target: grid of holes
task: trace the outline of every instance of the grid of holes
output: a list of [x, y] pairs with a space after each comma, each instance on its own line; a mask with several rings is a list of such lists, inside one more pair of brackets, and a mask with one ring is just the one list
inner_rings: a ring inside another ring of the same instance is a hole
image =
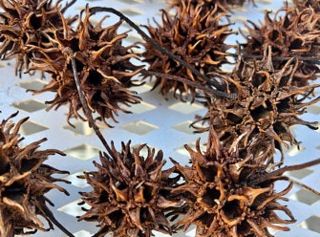
[[[45, 137], [49, 139], [43, 148], [55, 148], [65, 151], [67, 157], [53, 157], [47, 162], [58, 168], [68, 170], [72, 173], [65, 178], [73, 183], [66, 186], [71, 195], [64, 198], [60, 193], [53, 191], [48, 195], [55, 203], [54, 213], [59, 220], [66, 225], [78, 237], [87, 237], [96, 231], [95, 225], [82, 222], [78, 223], [75, 217], [83, 213], [77, 204], [80, 197], [78, 191], [87, 191], [91, 188], [83, 181], [76, 178], [84, 171], [93, 169], [92, 161], [97, 158], [98, 152], [102, 147], [87, 124], [80, 121], [74, 121], [75, 128], [70, 127], [65, 120], [66, 108], [62, 107], [59, 111], [45, 112], [46, 106], [43, 102], [52, 98], [52, 94], [36, 95], [32, 96], [31, 93], [26, 93], [26, 89], [40, 89], [46, 82], [35, 75], [31, 78], [17, 79], [13, 74], [13, 62], [6, 62], [0, 64], [0, 106], [3, 118], [19, 109], [20, 111], [19, 118], [30, 116], [30, 120], [23, 126], [22, 131], [26, 138], [26, 143]], [[117, 145], [122, 141], [132, 140], [133, 144], [138, 145], [146, 142], [152, 147], [164, 150], [165, 157], [173, 157], [181, 162], [186, 164], [188, 160], [186, 152], [182, 145], [188, 144], [192, 145], [199, 136], [204, 142], [207, 134], [195, 135], [189, 125], [196, 114], [204, 114], [205, 110], [200, 104], [194, 104], [182, 103], [170, 98], [166, 100], [156, 92], [150, 92], [151, 85], [147, 84], [136, 89], [143, 99], [142, 103], [131, 107], [132, 115], [120, 114], [119, 123], [114, 124], [115, 128], [111, 129], [101, 125], [102, 130], [108, 141], [114, 140]], [[288, 196], [290, 200], [288, 204], [292, 210], [297, 220], [296, 224], [290, 226], [291, 232], [275, 233], [277, 237], [301, 236], [320, 237], [320, 197], [298, 187], [294, 187]], [[158, 10], [165, 5], [159, 0], [98, 0], [90, 1], [90, 5], [102, 5], [115, 7], [131, 17], [135, 22], [147, 24], [147, 19], [154, 17], [159, 18]], [[310, 160], [317, 157], [320, 149], [320, 134], [301, 127], [296, 127], [292, 129], [302, 143], [303, 149], [299, 150], [295, 147], [288, 149], [287, 163], [292, 164]], [[279, 9], [282, 1], [275, 0], [273, 1], [266, 0], [257, 2], [257, 9], [247, 6], [236, 10], [235, 21], [239, 22], [244, 21], [250, 12], [250, 20], [256, 21], [263, 18], [262, 9]], [[307, 169], [289, 173], [288, 175], [299, 181], [320, 189], [320, 167], [314, 167]], [[320, 105], [315, 105], [310, 107], [305, 117], [311, 120], [319, 120]], [[39, 233], [34, 236], [64, 236], [59, 230], [47, 233]], [[127, 41], [132, 42], [139, 40], [139, 36], [132, 31]], [[84, 1], [78, 1], [72, 11], [77, 11], [85, 6]], [[186, 233], [179, 233], [174, 236], [194, 236], [194, 229], [192, 228]], [[111, 17], [109, 22], [115, 22], [118, 18]], [[154, 233], [158, 237], [167, 235], [159, 233]], [[235, 38], [230, 37], [229, 42], [235, 42]], [[127, 30], [125, 23], [122, 30]]]

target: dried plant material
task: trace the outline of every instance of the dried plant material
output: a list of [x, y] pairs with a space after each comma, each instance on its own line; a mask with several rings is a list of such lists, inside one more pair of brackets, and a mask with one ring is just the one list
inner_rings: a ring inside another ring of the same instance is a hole
[[[0, 197], [0, 236], [11, 237], [21, 234], [32, 234], [39, 230], [46, 231], [53, 229], [53, 216], [47, 205], [53, 205], [53, 203], [47, 198], [44, 195], [51, 190], [55, 189], [68, 195], [67, 191], [63, 188], [54, 183], [58, 181], [65, 182], [67, 181], [52, 177], [58, 174], [68, 174], [68, 172], [58, 170], [44, 163], [48, 156], [57, 154], [64, 155], [63, 153], [57, 150], [50, 149], [44, 150], [39, 150], [40, 144], [47, 139], [43, 139], [25, 146], [20, 144], [23, 139], [19, 134], [19, 130], [21, 126], [28, 118], [20, 120], [16, 125], [9, 120], [18, 114], [14, 114], [6, 120], [3, 120], [0, 126]], [[43, 223], [43, 219], [47, 221], [48, 227]]]
[[[222, 73], [220, 68], [223, 64], [228, 63], [226, 51], [231, 47], [225, 44], [225, 39], [231, 34], [231, 30], [228, 25], [221, 24], [220, 20], [226, 15], [222, 13], [217, 14], [217, 9], [209, 10], [204, 17], [201, 13], [202, 10], [200, 6], [194, 8], [189, 5], [183, 5], [180, 13], [173, 18], [164, 9], [162, 12], [162, 21], [161, 25], [157, 24], [157, 27], [150, 26], [146, 26], [152, 38], [163, 47], [169, 50], [173, 53], [178, 56], [199, 71], [209, 77], [213, 74]], [[211, 84], [203, 78], [197, 76], [189, 69], [156, 50], [149, 42], [145, 43], [144, 61], [150, 65], [148, 70], [152, 72], [174, 75], [178, 75], [191, 81], [206, 84]], [[173, 92], [176, 98], [178, 94], [181, 100], [190, 95], [194, 99], [196, 89], [184, 83], [157, 76], [153, 87], [160, 89], [161, 94], [166, 95], [170, 92]]]
[[32, 62], [32, 70], [39, 70], [50, 74], [53, 78], [39, 93], [48, 91], [56, 93], [55, 98], [47, 103], [50, 104], [49, 109], [54, 108], [58, 108], [63, 105], [69, 105], [68, 120], [72, 117], [84, 119], [79, 112], [82, 108], [77, 91], [75, 82], [73, 69], [71, 63], [73, 57], [75, 59], [77, 72], [81, 85], [81, 89], [85, 96], [88, 105], [93, 112], [97, 112], [102, 120], [107, 124], [107, 119], [111, 118], [116, 121], [115, 117], [119, 111], [128, 112], [123, 106], [129, 106], [140, 102], [140, 98], [133, 92], [128, 89], [135, 84], [132, 77], [138, 74], [141, 68], [132, 64], [130, 60], [139, 57], [132, 50], [135, 45], [124, 47], [121, 42], [127, 37], [127, 33], [118, 34], [117, 31], [122, 22], [106, 27], [102, 27], [103, 20], [95, 25], [90, 20], [91, 14], [88, 7], [75, 30], [66, 24], [64, 17], [63, 19], [65, 28], [62, 34], [48, 28], [44, 33], [48, 42], [41, 47], [34, 47], [35, 51], [39, 52]]
[[232, 6], [242, 6], [247, 2], [255, 2], [252, 0], [204, 0], [167, 0], [168, 3], [170, 7], [177, 7], [179, 12], [179, 10], [182, 6], [190, 4], [190, 5], [194, 7], [201, 6], [205, 11], [203, 12], [204, 14], [206, 10], [216, 8], [220, 11], [226, 12], [230, 11], [229, 7]]
[[301, 10], [303, 10], [307, 8], [312, 7], [315, 11], [315, 12], [319, 13], [320, 11], [320, 1], [318, 0], [293, 0], [293, 2], [295, 5], [296, 6]]
[[[253, 56], [261, 56], [268, 47], [272, 47], [272, 56], [279, 59], [274, 63], [275, 69], [280, 69], [287, 61], [291, 57], [314, 57], [319, 54], [319, 43], [320, 31], [319, 27], [320, 19], [320, 15], [315, 12], [313, 8], [306, 8], [302, 10], [299, 10], [295, 7], [286, 6], [285, 8], [278, 11], [272, 19], [269, 12], [266, 12], [263, 24], [259, 26], [251, 22], [252, 27], [247, 26], [249, 32], [247, 36], [247, 42], [243, 48], [243, 53], [247, 59]], [[305, 60], [301, 64], [296, 72], [296, 77], [301, 77], [301, 82], [297, 81], [298, 85], [304, 86], [308, 84], [308, 81], [317, 79], [315, 74], [319, 72], [319, 68], [313, 61]], [[282, 58], [283, 60], [278, 60]]]
[[[287, 231], [290, 229], [285, 225], [296, 222], [290, 210], [284, 205], [279, 203], [279, 201], [287, 200], [283, 197], [293, 188], [291, 182], [282, 192], [275, 192], [275, 181], [286, 180], [286, 178], [280, 174], [269, 174], [264, 165], [256, 163], [251, 153], [245, 149], [243, 150], [239, 149], [237, 144], [241, 138], [235, 141], [232, 147], [228, 149], [222, 146], [216, 134], [211, 132], [206, 152], [202, 152], [200, 148], [199, 139], [196, 144], [196, 150], [191, 149], [188, 145], [184, 145], [191, 157], [191, 166], [183, 166], [175, 162], [175, 166], [178, 173], [184, 178], [184, 182], [173, 189], [173, 193], [179, 194], [186, 203], [183, 207], [177, 210], [185, 214], [178, 222], [177, 227], [186, 229], [193, 224], [196, 226], [196, 236], [207, 237], [214, 237], [218, 236], [229, 237], [260, 236], [258, 237], [273, 236], [268, 229]], [[266, 177], [260, 182], [254, 182], [259, 177]], [[283, 216], [289, 216], [288, 220], [283, 219]], [[279, 212], [284, 215], [279, 216]]]
[[221, 99], [209, 100], [208, 105], [208, 113], [202, 118], [194, 124], [195, 128], [200, 123], [205, 122], [205, 128], [198, 128], [200, 132], [206, 131], [210, 127], [214, 128], [223, 142], [225, 146], [229, 146], [240, 136], [244, 136], [241, 142], [243, 147], [247, 147], [249, 144], [256, 147], [256, 153], [269, 151], [272, 153], [278, 148], [283, 154], [283, 147], [289, 144], [294, 144], [299, 145], [289, 128], [294, 125], [305, 125], [313, 129], [317, 129], [317, 123], [304, 121], [299, 116], [306, 112], [306, 107], [319, 101], [320, 98], [310, 99], [306, 98], [320, 85], [297, 86], [295, 75], [297, 69], [302, 64], [297, 60], [291, 59], [287, 63], [281, 70], [274, 70], [270, 50], [268, 55], [265, 59], [255, 61], [255, 62], [240, 60], [229, 79], [229, 90], [238, 94], [238, 99], [234, 101]]
[[181, 82], [192, 87], [196, 87], [200, 90], [206, 92], [210, 91], [210, 96], [215, 96], [233, 99], [237, 96], [233, 94], [231, 96], [223, 91], [224, 87], [220, 84], [222, 83], [213, 78], [209, 79], [206, 74], [202, 73], [193, 66], [188, 63], [177, 55], [172, 52], [171, 50], [161, 46], [157, 41], [146, 34], [142, 29], [126, 16], [119, 11], [113, 8], [107, 7], [92, 7], [89, 11], [93, 14], [100, 12], [106, 12], [111, 13], [117, 15], [120, 19], [124, 21], [138, 33], [141, 37], [158, 51], [163, 54], [166, 55], [174, 61], [178, 62], [180, 64], [191, 71], [195, 75], [205, 80], [210, 82], [209, 87], [199, 84], [201, 83], [194, 82], [178, 76], [161, 73], [142, 70], [141, 73], [145, 76], [157, 76]]
[[[84, 175], [87, 181], [92, 187], [94, 191], [87, 193], [81, 193], [83, 201], [91, 207], [79, 220], [97, 221], [101, 229], [93, 236], [100, 237], [104, 236], [108, 233], [113, 233], [113, 236], [122, 237], [151, 237], [151, 230], [155, 230], [171, 234], [172, 232], [170, 225], [165, 216], [166, 210], [181, 205], [180, 202], [169, 201], [165, 198], [171, 194], [167, 188], [177, 181], [173, 178], [169, 178], [171, 170], [162, 171], [164, 163], [162, 150], [155, 154], [155, 150], [143, 144], [131, 151], [130, 142], [126, 144], [122, 143], [122, 149], [119, 153], [112, 142], [109, 154], [100, 154], [100, 158], [101, 164], [94, 163], [98, 171], [89, 172]], [[145, 158], [142, 154], [142, 149], [147, 149], [147, 154]]]
[[[62, 29], [63, 26], [60, 14], [64, 13], [75, 1], [73, 1], [62, 8], [60, 2], [53, 4], [51, 0], [46, 0], [42, 1], [38, 0], [0, 0], [0, 7], [4, 11], [0, 15], [0, 57], [3, 59], [10, 59], [16, 56], [17, 60], [16, 71], [20, 76], [23, 70], [28, 68], [32, 54], [29, 50], [28, 45], [33, 45], [38, 46], [42, 40], [42, 32], [48, 28], [52, 28], [58, 31]], [[75, 18], [67, 19], [68, 24], [71, 24]]]

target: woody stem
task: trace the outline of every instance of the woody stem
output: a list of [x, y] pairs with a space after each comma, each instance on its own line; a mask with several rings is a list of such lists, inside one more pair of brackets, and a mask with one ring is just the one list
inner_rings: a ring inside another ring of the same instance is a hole
[[287, 177], [292, 183], [301, 187], [319, 196], [320, 196], [320, 192], [316, 190], [301, 182], [296, 180], [289, 177]]
[[72, 233], [65, 228], [54, 216], [52, 212], [47, 208], [42, 208], [42, 210], [54, 225], [55, 225], [64, 233], [69, 237], [75, 237]]
[[320, 158], [309, 162], [308, 162], [296, 165], [288, 166], [286, 166], [277, 170], [271, 172], [265, 175], [261, 176], [257, 178], [250, 183], [254, 184], [258, 184], [268, 180], [273, 177], [276, 177], [281, 175], [286, 172], [298, 170], [306, 168], [320, 164]]
[[[141, 73], [142, 74], [150, 76], [155, 76], [165, 78], [171, 80], [177, 81], [182, 83], [187, 84], [187, 85], [200, 90], [209, 94], [215, 94], [215, 95], [223, 97], [225, 93], [208, 87], [197, 82], [196, 82], [189, 80], [186, 79], [182, 77], [173, 75], [161, 73], [152, 71], [142, 70]], [[231, 94], [230, 93], [229, 98], [233, 99], [237, 98], [235, 94]]]
[[92, 113], [87, 104], [87, 102], [81, 88], [81, 85], [78, 76], [78, 74], [76, 66], [76, 62], [73, 56], [72, 55], [71, 59], [73, 74], [74, 79], [79, 97], [82, 107], [86, 116], [88, 120], [89, 126], [92, 127], [95, 132], [97, 136], [108, 152], [111, 152], [111, 149], [95, 122], [93, 118]]

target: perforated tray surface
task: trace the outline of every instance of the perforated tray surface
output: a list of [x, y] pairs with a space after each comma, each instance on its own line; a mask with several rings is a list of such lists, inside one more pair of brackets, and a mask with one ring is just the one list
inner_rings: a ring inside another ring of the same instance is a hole
[[[75, 177], [84, 171], [93, 169], [92, 161], [98, 159], [98, 151], [103, 148], [91, 130], [84, 122], [73, 121], [77, 128], [73, 130], [66, 122], [67, 107], [63, 107], [56, 111], [46, 112], [44, 101], [48, 100], [54, 96], [50, 93], [32, 96], [26, 89], [38, 89], [47, 82], [36, 76], [19, 79], [14, 76], [14, 62], [2, 62], [0, 70], [0, 107], [2, 111], [1, 119], [20, 109], [19, 119], [29, 115], [31, 120], [23, 126], [23, 133], [26, 137], [25, 144], [45, 137], [49, 138], [42, 148], [54, 148], [62, 150], [66, 153], [66, 157], [53, 156], [49, 159], [48, 163], [60, 169], [69, 170], [72, 174], [64, 178], [71, 181], [73, 185], [63, 185], [71, 194], [68, 198], [58, 192], [52, 191], [47, 195], [56, 205], [53, 209], [55, 216], [71, 230], [78, 237], [84, 237], [91, 236], [96, 230], [95, 225], [84, 222], [77, 222], [76, 216], [81, 215], [81, 211], [77, 204], [80, 198], [78, 192], [91, 190], [87, 184]], [[142, 103], [131, 108], [132, 114], [120, 114], [118, 123], [114, 124], [115, 128], [104, 128], [103, 133], [108, 141], [114, 140], [118, 147], [121, 141], [127, 141], [131, 139], [133, 144], [147, 143], [152, 147], [163, 150], [166, 157], [173, 157], [181, 162], [186, 164], [188, 160], [187, 154], [183, 147], [184, 144], [193, 144], [198, 137], [188, 126], [196, 114], [203, 114], [207, 111], [199, 104], [182, 103], [173, 99], [165, 100], [156, 92], [150, 92], [151, 86], [147, 84], [137, 89], [143, 99]], [[295, 186], [288, 195], [289, 200], [288, 205], [293, 212], [297, 220], [296, 224], [290, 226], [291, 232], [281, 232], [274, 234], [278, 237], [320, 237], [320, 198], [310, 192]], [[87, 2], [79, 0], [69, 13], [72, 14], [77, 12], [87, 4], [114, 7], [131, 17], [136, 23], [147, 24], [147, 19], [154, 17], [159, 20], [159, 9], [164, 8], [164, 2], [157, 0], [100, 0]], [[294, 147], [288, 151], [286, 160], [287, 164], [294, 164], [309, 161], [319, 157], [320, 137], [319, 133], [300, 126], [293, 128], [295, 134], [302, 143], [303, 149], [299, 151]], [[257, 2], [257, 7], [247, 6], [235, 10], [234, 20], [239, 23], [249, 17], [256, 22], [263, 17], [263, 9], [275, 10], [281, 7], [283, 1], [276, 0], [272, 1]], [[294, 178], [319, 190], [320, 190], [320, 166], [317, 166], [288, 174]], [[319, 120], [320, 107], [316, 105], [309, 108], [309, 113], [303, 117], [315, 121]], [[47, 233], [38, 233], [33, 236], [52, 237], [61, 237], [65, 235], [58, 230]], [[192, 228], [186, 233], [179, 233], [174, 236], [194, 236], [196, 231]], [[128, 40], [132, 43], [140, 38], [132, 31]], [[242, 39], [238, 36], [234, 36], [228, 40], [234, 42]], [[155, 237], [168, 236], [155, 231]], [[109, 23], [117, 21], [116, 17], [111, 16]], [[201, 134], [201, 138], [205, 143], [207, 134]], [[233, 27], [237, 29], [241, 25], [237, 24]], [[122, 30], [128, 30], [125, 24]], [[169, 162], [165, 165], [170, 166]]]

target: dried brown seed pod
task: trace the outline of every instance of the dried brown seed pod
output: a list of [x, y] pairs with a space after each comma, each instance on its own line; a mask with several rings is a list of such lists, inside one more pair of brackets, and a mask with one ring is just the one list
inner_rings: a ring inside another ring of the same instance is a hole
[[[0, 217], [0, 236], [11, 237], [21, 234], [29, 234], [37, 232], [38, 230], [45, 231], [51, 230], [55, 221], [47, 205], [54, 204], [47, 198], [44, 195], [51, 190], [56, 189], [68, 195], [68, 192], [63, 188], [57, 185], [56, 182], [67, 182], [63, 180], [53, 177], [53, 175], [62, 174], [68, 174], [68, 172], [58, 170], [44, 163], [48, 156], [57, 154], [64, 155], [63, 153], [57, 150], [50, 149], [44, 150], [39, 150], [40, 144], [47, 139], [43, 139], [25, 146], [23, 146], [19, 143], [24, 139], [19, 135], [19, 130], [21, 126], [28, 118], [20, 120], [16, 125], [10, 121], [17, 113], [0, 123]], [[43, 220], [47, 220], [48, 228], [44, 225]]]
[[[213, 9], [208, 11], [204, 17], [201, 13], [201, 6], [193, 7], [189, 5], [183, 5], [180, 10], [179, 14], [173, 17], [170, 16], [167, 11], [162, 10], [162, 23], [154, 27], [150, 25], [146, 27], [151, 37], [163, 47], [169, 50], [194, 67], [199, 71], [209, 77], [213, 74], [218, 73], [222, 73], [220, 67], [224, 64], [228, 62], [226, 52], [231, 46], [225, 44], [225, 40], [232, 32], [228, 25], [221, 24], [220, 21], [225, 15], [224, 13], [217, 13], [217, 9]], [[198, 82], [203, 84], [210, 83], [191, 72], [191, 70], [171, 59], [157, 50], [148, 42], [145, 43], [146, 51], [143, 53], [144, 61], [150, 65], [148, 71], [173, 75], [178, 75], [189, 80]], [[173, 90], [175, 98], [178, 94], [183, 101], [186, 95], [194, 98], [196, 89], [184, 83], [157, 76], [156, 77], [154, 88], [159, 87], [161, 94], [166, 95]]]
[[[274, 67], [279, 70], [287, 61], [291, 57], [299, 57], [304, 58], [308, 57], [312, 58], [319, 54], [319, 45], [318, 40], [320, 36], [319, 26], [320, 20], [320, 15], [316, 13], [313, 8], [306, 8], [299, 10], [295, 7], [287, 6], [277, 12], [273, 18], [270, 17], [270, 12], [266, 12], [263, 24], [259, 26], [251, 22], [252, 27], [246, 25], [249, 32], [247, 36], [247, 42], [243, 47], [243, 53], [245, 57], [250, 59], [253, 56], [261, 56], [268, 47], [272, 47], [272, 55], [279, 60], [274, 62]], [[302, 86], [306, 86], [309, 80], [315, 80], [316, 76], [314, 75], [310, 77], [309, 74], [315, 74], [319, 72], [319, 68], [315, 65], [313, 61], [304, 60], [296, 72], [296, 77], [301, 77], [301, 83], [298, 84]]]
[[102, 120], [107, 124], [106, 119], [112, 118], [116, 122], [115, 117], [119, 111], [128, 112], [123, 106], [129, 106], [140, 102], [140, 98], [128, 88], [134, 85], [132, 77], [138, 74], [141, 68], [132, 64], [130, 60], [139, 56], [132, 51], [134, 45], [124, 47], [122, 41], [127, 37], [127, 33], [118, 34], [117, 31], [122, 22], [106, 27], [102, 26], [103, 20], [97, 24], [93, 24], [90, 18], [89, 8], [87, 7], [85, 11], [85, 16], [81, 17], [80, 21], [76, 29], [74, 29], [63, 21], [65, 27], [62, 33], [49, 29], [44, 32], [48, 42], [40, 47], [32, 47], [37, 53], [32, 62], [32, 70], [39, 70], [50, 74], [53, 78], [39, 93], [48, 91], [56, 93], [55, 98], [47, 103], [50, 104], [50, 108], [56, 107], [56, 109], [65, 104], [69, 105], [68, 122], [71, 117], [80, 118], [86, 120], [78, 113], [82, 108], [76, 88], [71, 58], [75, 58], [77, 72], [81, 85], [81, 90], [83, 91], [89, 107], [93, 112], [97, 112]]
[[[28, 68], [32, 55], [29, 50], [27, 45], [39, 45], [42, 39], [42, 31], [48, 28], [54, 28], [55, 30], [59, 30], [63, 27], [60, 15], [64, 13], [75, 1], [72, 2], [63, 7], [61, 6], [60, 1], [54, 4], [49, 0], [39, 1], [41, 0], [0, 0], [0, 7], [4, 12], [0, 14], [0, 57], [3, 59], [10, 59], [13, 57], [17, 57], [16, 72], [21, 74], [23, 70]], [[70, 25], [75, 19], [74, 17], [66, 20]]]
[[[156, 154], [154, 150], [145, 145], [141, 145], [131, 151], [130, 142], [126, 144], [122, 143], [122, 149], [119, 153], [112, 142], [109, 154], [100, 154], [101, 165], [95, 162], [94, 163], [98, 171], [89, 172], [84, 175], [87, 181], [92, 187], [94, 191], [87, 193], [81, 193], [83, 201], [91, 207], [79, 220], [97, 221], [100, 229], [94, 236], [99, 237], [105, 236], [108, 233], [113, 233], [114, 236], [121, 237], [150, 237], [152, 230], [172, 234], [171, 226], [165, 216], [166, 210], [181, 205], [180, 202], [169, 201], [165, 198], [170, 195], [168, 187], [177, 181], [173, 178], [169, 178], [171, 170], [162, 171], [164, 163], [162, 150]], [[142, 154], [142, 149], [147, 149], [147, 154], [145, 158]]]
[[[293, 59], [289, 60], [286, 65], [279, 70], [273, 69], [271, 54], [269, 49], [269, 53], [265, 59], [253, 62], [240, 59], [230, 78], [226, 78], [229, 82], [229, 90], [238, 94], [238, 98], [233, 101], [221, 99], [209, 100], [208, 105], [208, 112], [204, 117], [200, 119], [200, 123], [205, 122], [205, 128], [199, 128], [200, 132], [208, 130], [207, 126], [214, 128], [223, 142], [225, 146], [230, 146], [237, 137], [244, 136], [241, 142], [243, 147], [254, 142], [258, 153], [268, 147], [272, 146], [271, 153], [278, 148], [283, 154], [283, 146], [288, 145], [298, 144], [290, 129], [292, 125], [305, 125], [313, 129], [317, 128], [318, 123], [305, 121], [298, 117], [305, 112], [307, 106], [318, 102], [320, 98], [310, 99], [307, 97], [313, 93], [314, 89], [319, 86], [318, 84], [303, 86], [297, 86], [295, 79], [296, 71], [299, 67], [301, 62]], [[197, 122], [193, 125], [196, 127], [199, 122]]]
[[222, 11], [226, 12], [230, 11], [229, 8], [230, 5], [243, 6], [244, 3], [249, 2], [254, 2], [254, 0], [207, 0], [167, 0], [168, 3], [170, 7], [177, 7], [178, 9], [182, 7], [184, 5], [190, 4], [191, 5], [194, 7], [201, 5], [205, 10], [216, 8], [220, 10], [218, 11]]
[[296, 6], [301, 10], [303, 10], [309, 7], [311, 7], [316, 11], [314, 12], [319, 12], [320, 10], [320, 1], [318, 0], [293, 0], [293, 2], [295, 5]]
[[[193, 224], [196, 226], [196, 237], [223, 237], [266, 236], [270, 237], [273, 236], [268, 229], [287, 231], [290, 229], [285, 225], [296, 222], [290, 210], [284, 205], [278, 202], [285, 200], [284, 196], [293, 188], [291, 183], [282, 192], [276, 192], [274, 186], [276, 181], [283, 180], [287, 178], [278, 174], [267, 178], [257, 183], [251, 182], [258, 177], [265, 177], [268, 172], [265, 165], [256, 163], [249, 151], [244, 153], [236, 146], [239, 139], [234, 141], [234, 146], [229, 149], [224, 148], [221, 144], [216, 134], [211, 132], [206, 152], [202, 152], [200, 148], [199, 139], [196, 144], [196, 150], [191, 149], [187, 144], [185, 147], [191, 156], [191, 166], [183, 166], [175, 162], [176, 171], [181, 174], [185, 181], [173, 189], [173, 193], [179, 194], [186, 202], [185, 206], [176, 212], [185, 213], [176, 226], [186, 229]], [[285, 220], [278, 216], [280, 211], [290, 218]]]

